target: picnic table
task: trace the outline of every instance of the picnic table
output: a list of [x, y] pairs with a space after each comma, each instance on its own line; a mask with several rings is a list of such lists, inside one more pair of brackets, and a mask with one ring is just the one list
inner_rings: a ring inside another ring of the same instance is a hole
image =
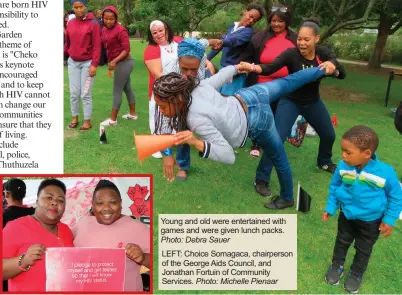
[[385, 107], [389, 106], [388, 105], [390, 89], [391, 89], [391, 84], [395, 77], [396, 76], [402, 76], [402, 70], [398, 71], [395, 70], [391, 71], [390, 72], [388, 83], [385, 99]]

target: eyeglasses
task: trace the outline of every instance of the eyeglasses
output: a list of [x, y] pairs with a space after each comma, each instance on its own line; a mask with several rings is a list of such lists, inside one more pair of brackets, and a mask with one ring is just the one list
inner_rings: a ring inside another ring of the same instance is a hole
[[280, 6], [274, 6], [271, 8], [271, 12], [274, 12], [279, 10], [281, 12], [285, 13], [287, 12], [288, 8], [283, 6], [279, 7]]

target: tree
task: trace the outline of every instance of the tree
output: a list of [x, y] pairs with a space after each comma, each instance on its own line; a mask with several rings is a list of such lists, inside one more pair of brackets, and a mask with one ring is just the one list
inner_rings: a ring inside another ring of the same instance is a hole
[[121, 11], [123, 15], [124, 23], [127, 25], [133, 24], [135, 22], [135, 18], [134, 17], [133, 12], [135, 5], [135, 1], [133, 0], [121, 0]]
[[368, 67], [373, 69], [381, 67], [381, 63], [382, 59], [386, 46], [387, 41], [389, 36], [393, 34], [402, 27], [402, 0], [386, 0], [377, 5], [375, 11], [378, 17], [378, 24], [377, 28], [378, 32], [374, 50], [369, 60]]
[[319, 19], [321, 23], [329, 27], [325, 31], [321, 33], [321, 37], [320, 42], [321, 42], [330, 37], [339, 30], [366, 23], [374, 4], [379, 0], [292, 0], [286, 1], [286, 0], [282, 2], [287, 5], [292, 5], [294, 8], [294, 15], [302, 19], [308, 18], [313, 16]]
[[137, 27], [144, 33], [145, 33], [150, 22], [155, 19], [166, 19], [174, 29], [175, 33], [181, 34], [187, 31], [192, 32], [198, 29], [201, 22], [205, 19], [211, 16], [219, 9], [232, 2], [247, 4], [251, 2], [251, 0], [182, 0], [171, 0], [168, 2], [165, 0], [136, 0], [136, 4], [133, 12], [137, 22], [141, 24], [133, 24]]

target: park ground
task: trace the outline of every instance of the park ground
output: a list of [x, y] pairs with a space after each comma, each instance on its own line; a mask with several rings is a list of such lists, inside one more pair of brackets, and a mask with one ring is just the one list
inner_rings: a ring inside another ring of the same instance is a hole
[[[107, 74], [107, 66], [99, 67], [93, 89], [93, 105], [92, 130], [88, 132], [80, 132], [76, 130], [68, 130], [67, 126], [71, 119], [67, 70], [65, 67], [64, 90], [64, 107], [65, 173], [121, 174], [130, 173], [152, 173], [154, 177], [153, 203], [154, 207], [154, 253], [158, 253], [157, 240], [158, 225], [157, 220], [158, 214], [261, 214], [278, 213], [265, 209], [263, 205], [266, 200], [255, 193], [252, 185], [258, 160], [249, 156], [250, 142], [245, 148], [236, 150], [236, 162], [234, 166], [221, 164], [199, 158], [196, 150], [192, 151], [192, 165], [188, 181], [168, 183], [162, 176], [162, 161], [154, 158], [145, 159], [140, 165], [134, 148], [133, 133], [148, 134], [148, 74], [142, 60], [145, 43], [132, 40], [132, 55], [135, 60], [135, 67], [130, 79], [135, 91], [139, 118], [136, 122], [119, 118], [118, 126], [106, 128], [108, 143], [102, 146], [99, 142], [99, 123], [108, 118], [111, 109], [112, 93], [112, 79]], [[377, 153], [380, 159], [394, 166], [398, 175], [402, 177], [402, 138], [394, 128], [390, 108], [397, 106], [402, 97], [402, 78], [396, 78], [392, 85], [389, 106], [384, 108], [384, 98], [390, 69], [369, 72], [364, 65], [354, 64], [346, 64], [347, 76], [346, 80], [325, 79], [322, 84], [322, 97], [330, 113], [337, 115], [338, 123], [336, 130], [337, 137], [333, 151], [333, 162], [340, 161], [340, 139], [343, 133], [353, 125], [362, 124], [369, 126], [376, 130], [380, 138], [380, 145]], [[330, 222], [322, 223], [320, 218], [326, 203], [326, 198], [331, 175], [315, 168], [316, 157], [319, 141], [317, 137], [307, 138], [300, 149], [286, 143], [286, 150], [293, 170], [295, 187], [298, 181], [312, 197], [311, 211], [307, 214], [299, 213], [292, 208], [279, 213], [287, 214], [298, 213], [298, 289], [281, 293], [325, 294], [345, 293], [341, 285], [335, 287], [327, 285], [323, 279], [330, 262], [336, 231], [336, 217], [331, 218]], [[389, 294], [400, 293], [402, 286], [400, 275], [402, 271], [402, 222], [398, 222], [391, 237], [386, 239], [380, 238], [375, 246], [372, 258], [361, 288], [361, 293]], [[278, 192], [279, 186], [275, 173], [270, 184], [274, 194]], [[351, 247], [345, 268], [349, 269], [354, 251]], [[119, 117], [127, 112], [127, 104], [124, 99]], [[154, 275], [155, 293], [157, 289], [157, 271]], [[269, 293], [268, 291], [250, 291], [249, 293]], [[158, 264], [156, 254], [154, 264]], [[248, 292], [238, 291], [243, 294]]]

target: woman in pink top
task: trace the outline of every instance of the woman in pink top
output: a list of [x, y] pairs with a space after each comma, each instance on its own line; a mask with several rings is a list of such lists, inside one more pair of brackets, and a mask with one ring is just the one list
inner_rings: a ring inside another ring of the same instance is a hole
[[[267, 64], [271, 63], [284, 51], [289, 48], [293, 48], [296, 46], [297, 36], [294, 32], [289, 29], [291, 22], [291, 15], [286, 6], [278, 5], [272, 7], [271, 12], [267, 19], [269, 26], [267, 30], [260, 32], [253, 36], [247, 48], [240, 58], [241, 61], [245, 61], [257, 64]], [[268, 76], [263, 76], [252, 73], [247, 76], [247, 86], [251, 86], [260, 83], [269, 82], [275, 79], [284, 77], [288, 75], [288, 71], [286, 67], [283, 68]], [[260, 149], [253, 140], [253, 143], [250, 155], [258, 158], [260, 154]], [[278, 100], [271, 104], [271, 108], [274, 115], [279, 101]]]
[[45, 253], [46, 249], [52, 247], [73, 247], [73, 236], [71, 231], [67, 225], [59, 222], [65, 210], [65, 200], [66, 188], [63, 182], [56, 179], [47, 179], [42, 181], [38, 189], [38, 198], [36, 202], [37, 206], [34, 215], [27, 216], [8, 222], [6, 226], [3, 230], [3, 279], [8, 281], [9, 285], [8, 290], [12, 292], [46, 292], [46, 286]]
[[[154, 134], [155, 130], [155, 103], [152, 92], [152, 87], [155, 80], [161, 76], [162, 76], [163, 70], [166, 66], [178, 57], [177, 50], [178, 43], [184, 39], [174, 35], [173, 31], [167, 22], [158, 20], [153, 20], [148, 29], [148, 41], [149, 43], [144, 52], [144, 61], [149, 73], [148, 96], [149, 94], [149, 121], [151, 134]], [[162, 154], [158, 152], [153, 155], [156, 158], [162, 158]]]
[[100, 180], [94, 191], [92, 205], [92, 209], [94, 216], [87, 216], [83, 218], [73, 227], [74, 243], [75, 247], [92, 247], [115, 248], [125, 248], [127, 253], [126, 262], [125, 286], [123, 291], [143, 291], [142, 279], [140, 272], [141, 264], [149, 268], [150, 264], [150, 231], [148, 227], [140, 222], [121, 214], [122, 208], [122, 199], [119, 191], [115, 184], [107, 180]]

